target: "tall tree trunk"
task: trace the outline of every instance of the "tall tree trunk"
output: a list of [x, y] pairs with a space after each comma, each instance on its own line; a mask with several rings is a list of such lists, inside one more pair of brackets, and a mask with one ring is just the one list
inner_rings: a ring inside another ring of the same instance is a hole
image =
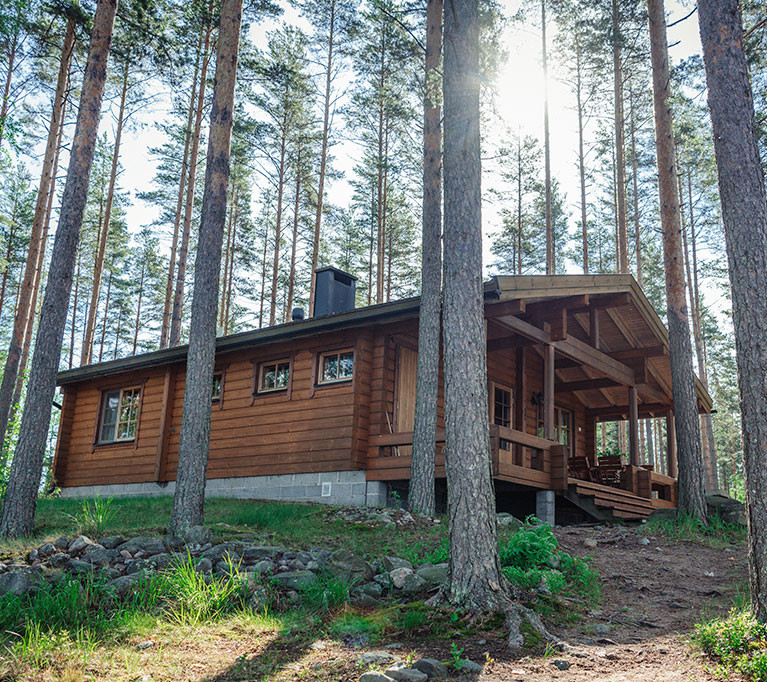
[[330, 113], [331, 91], [335, 33], [335, 11], [336, 5], [335, 0], [331, 0], [331, 11], [328, 38], [328, 50], [326, 66], [323, 117], [322, 142], [320, 157], [320, 168], [317, 189], [317, 201], [314, 230], [310, 280], [309, 316], [313, 316], [314, 312], [315, 290], [316, 285], [314, 273], [318, 266], [319, 248], [321, 236], [321, 224], [324, 196], [324, 186], [326, 171], [330, 125]]
[[229, 271], [227, 281], [227, 285], [225, 305], [224, 333], [226, 336], [229, 332], [231, 321], [231, 306], [234, 278], [234, 265], [236, 249], [237, 226], [239, 214], [238, 207], [235, 205], [234, 219], [232, 229], [232, 248], [229, 255]]
[[174, 501], [170, 521], [170, 532], [182, 536], [187, 529], [203, 522], [205, 489], [210, 429], [210, 405], [215, 357], [216, 324], [222, 243], [226, 220], [227, 190], [230, 172], [230, 145], [243, 0], [222, 0], [216, 68], [200, 228], [195, 269], [189, 349], [187, 355], [183, 413], [180, 435], [178, 468]]
[[218, 325], [219, 333], [222, 333], [225, 326], [226, 306], [226, 299], [228, 290], [229, 268], [230, 253], [232, 245], [232, 231], [234, 211], [234, 188], [232, 185], [230, 193], [228, 210], [229, 210], [226, 232], [226, 246], [224, 252], [224, 271], [220, 287], [221, 297], [218, 308]]
[[523, 211], [522, 182], [522, 145], [521, 134], [518, 134], [517, 141], [517, 219], [516, 252], [516, 267], [518, 276], [522, 274], [523, 261], [522, 257], [523, 245]]
[[767, 329], [767, 302], [764, 297], [767, 286], [767, 196], [756, 136], [754, 107], [746, 57], [743, 50], [744, 38], [737, 0], [699, 0], [698, 10], [708, 88], [708, 100], [712, 123], [733, 301], [733, 313], [740, 395], [745, 477], [745, 488], [749, 533], [749, 563], [751, 607], [753, 613], [762, 623], [767, 621], [767, 472], [767, 396], [764, 390], [764, 378], [767, 374], [767, 352], [763, 343]]
[[288, 281], [288, 290], [287, 299], [284, 316], [285, 322], [290, 322], [292, 315], [292, 311], [295, 289], [296, 267], [300, 202], [301, 182], [302, 177], [301, 162], [302, 149], [300, 140], [297, 151], [296, 172], [296, 179], [294, 205], [293, 220], [293, 228], [291, 248], [290, 270]]
[[12, 250], [18, 222], [17, 217], [18, 204], [17, 197], [14, 198], [10, 219], [9, 233], [7, 240], [5, 259], [5, 267], [3, 273], [2, 282], [0, 285], [0, 314], [2, 311], [6, 292], [8, 276], [11, 269], [11, 264]]
[[268, 236], [269, 231], [268, 226], [265, 226], [264, 239], [264, 245], [262, 257], [261, 289], [260, 296], [259, 324], [259, 328], [263, 327], [264, 310], [265, 290], [267, 271]]
[[146, 262], [142, 261], [142, 266], [138, 291], [138, 296], [134, 330], [131, 355], [136, 355], [138, 336], [140, 327], [143, 291], [146, 269]]
[[384, 269], [385, 237], [384, 218], [385, 214], [384, 191], [384, 153], [383, 149], [384, 143], [384, 128], [385, 122], [384, 99], [384, 87], [385, 83], [384, 72], [386, 48], [384, 27], [381, 31], [380, 70], [377, 142], [378, 146], [377, 159], [377, 232], [376, 287], [376, 304], [384, 303]]
[[556, 274], [555, 250], [552, 216], [551, 183], [550, 140], [549, 119], [548, 70], [546, 24], [546, 0], [541, 0], [542, 42], [542, 56], [544, 91], [544, 159], [545, 181], [544, 189], [545, 193], [546, 258], [546, 275]]
[[7, 66], [7, 70], [2, 99], [0, 106], [0, 148], [1, 148], [4, 135], [9, 105], [11, 86], [15, 60], [18, 47], [18, 29], [13, 35]]
[[110, 272], [109, 274], [103, 318], [102, 323], [102, 330], [100, 339], [98, 359], [98, 363], [102, 362], [103, 353], [106, 336], [106, 332], [109, 312], [112, 280], [112, 273]]
[[367, 304], [372, 305], [373, 276], [373, 254], [375, 235], [377, 212], [375, 206], [375, 187], [371, 187], [371, 204], [370, 227], [369, 243], [368, 264], [368, 289]]
[[281, 143], [280, 148], [280, 158], [278, 172], [278, 186], [277, 209], [275, 228], [275, 240], [273, 252], [272, 281], [270, 304], [270, 326], [274, 325], [276, 321], [277, 298], [279, 271], [279, 260], [281, 236], [282, 216], [284, 191], [285, 169], [285, 162], [287, 139], [288, 116], [286, 110], [283, 115]]
[[489, 446], [486, 355], [482, 277], [479, 102], [479, 66], [477, 0], [448, 0], [445, 7], [444, 82], [444, 240], [444, 358], [446, 443], [450, 553], [448, 600], [454, 605], [476, 610], [495, 608], [506, 598], [498, 555], [495, 504]]
[[[64, 330], [81, 225], [86, 201], [89, 177], [95, 149], [114, 20], [117, 7], [117, 0], [98, 0], [81, 92], [80, 105], [75, 132], [71, 147], [69, 166], [43, 303], [20, 432], [11, 468], [0, 525], [0, 534], [7, 536], [29, 535], [33, 528], [37, 494], [41, 476], [57, 371], [60, 361]], [[55, 141], [57, 128], [54, 124], [52, 136]]]
[[181, 164], [177, 202], [174, 219], [174, 227], [169, 262], [162, 321], [160, 345], [161, 349], [167, 347], [169, 342], [171, 318], [171, 310], [173, 298], [179, 236], [187, 177], [190, 149], [200, 66], [200, 61], [202, 57], [203, 31], [201, 31], [197, 49], [197, 56], [190, 97], [185, 135], [183, 159]]
[[79, 286], [81, 267], [81, 259], [82, 249], [81, 245], [78, 249], [76, 274], [74, 280], [74, 290], [72, 308], [72, 319], [70, 331], [70, 344], [68, 364], [68, 368], [72, 369], [73, 365], [74, 349], [76, 334], [76, 326]]
[[581, 220], [583, 263], [583, 274], [589, 274], [589, 254], [588, 235], [586, 189], [585, 155], [584, 148], [584, 126], [583, 119], [584, 105], [582, 99], [582, 55], [579, 35], [576, 35], [576, 99], [578, 122], [578, 158], [581, 204]]
[[[204, 109], [207, 74], [210, 58], [210, 43], [213, 27], [209, 22], [205, 30], [202, 63], [199, 83], [195, 122], [189, 161], [189, 167], [185, 205], [183, 217], [183, 226], [181, 244], [178, 256], [178, 265], [171, 316], [171, 324], [169, 338], [169, 346], [175, 346], [180, 345], [183, 314], [183, 308], [186, 270], [193, 212], [199, 147]], [[212, 9], [212, 2], [209, 6], [209, 16]], [[211, 21], [210, 15], [207, 20]]]
[[422, 256], [421, 296], [419, 322], [415, 418], [408, 501], [410, 509], [429, 516], [435, 514], [435, 458], [440, 345], [442, 216], [441, 211], [441, 119], [439, 71], [441, 53], [443, 0], [428, 0], [426, 11], [426, 54], [424, 90]]
[[129, 66], [127, 61], [124, 66], [122, 88], [110, 174], [105, 209], [99, 235], [99, 241], [94, 268], [93, 283], [86, 324], [85, 337], [81, 354], [81, 365], [86, 365], [91, 362], [101, 284], [102, 275], [105, 258], [113, 205], [117, 173], [119, 165], [119, 158], [121, 139], [124, 120], [128, 86]]
[[705, 520], [706, 508], [704, 493], [703, 468], [695, 380], [693, 368], [689, 321], [687, 311], [681, 238], [680, 209], [676, 187], [676, 169], [669, 82], [670, 80], [664, 4], [662, 0], [648, 0], [657, 154], [663, 242], [672, 383], [678, 453], [679, 485], [679, 510]]
[[115, 343], [113, 351], [113, 360], [117, 359], [119, 351], [119, 347], [120, 337], [122, 332], [122, 328], [123, 310], [121, 305], [118, 309], [118, 318], [115, 333]]
[[54, 161], [56, 157], [59, 130], [63, 116], [63, 111], [67, 81], [75, 42], [75, 22], [71, 18], [67, 24], [60, 62], [56, 88], [48, 132], [40, 183], [38, 189], [29, 243], [27, 259], [19, 292], [19, 298], [0, 388], [0, 446], [4, 442], [11, 410], [14, 388], [17, 378], [23, 349], [24, 337], [29, 320], [38, 264], [41, 254], [41, 247], [46, 211], [54, 172]]
[[636, 130], [635, 111], [633, 89], [631, 89], [629, 95], [631, 107], [630, 112], [630, 137], [632, 161], [632, 175], [634, 222], [634, 230], [636, 261], [637, 284], [642, 287], [642, 265], [641, 242], [639, 211], [639, 196], [637, 151], [636, 144]]
[[614, 90], [614, 120], [616, 155], [616, 185], [617, 207], [617, 219], [618, 273], [629, 273], [626, 198], [624, 122], [623, 99], [623, 79], [620, 19], [619, 0], [612, 0], [612, 39]]

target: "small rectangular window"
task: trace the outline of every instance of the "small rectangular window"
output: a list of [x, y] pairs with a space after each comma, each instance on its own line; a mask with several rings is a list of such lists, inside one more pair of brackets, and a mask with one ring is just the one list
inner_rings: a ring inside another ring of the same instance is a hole
[[216, 372], [213, 377], [212, 396], [212, 402], [219, 402], [221, 398], [222, 389], [223, 383], [223, 372]]
[[135, 439], [138, 417], [138, 412], [141, 389], [137, 387], [110, 390], [103, 394], [99, 436], [99, 443], [122, 441], [129, 441]]
[[353, 375], [354, 359], [354, 352], [350, 350], [345, 351], [325, 353], [320, 356], [319, 379], [318, 383], [321, 384], [333, 383], [352, 379]]
[[286, 390], [289, 386], [291, 365], [289, 358], [284, 360], [262, 363], [259, 370], [259, 376], [257, 388], [257, 393], [263, 393]]
[[[508, 428], [512, 427], [512, 390], [497, 384], [492, 384], [493, 390], [492, 394], [493, 398], [492, 403], [492, 421], [496, 425]], [[505, 439], [501, 439], [499, 447], [504, 450], [511, 450], [511, 443]]]

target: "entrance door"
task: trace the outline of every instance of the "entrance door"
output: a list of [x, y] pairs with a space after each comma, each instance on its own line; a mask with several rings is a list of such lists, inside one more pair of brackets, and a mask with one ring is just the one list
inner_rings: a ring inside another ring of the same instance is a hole
[[[416, 396], [417, 352], [404, 346], [398, 346], [397, 388], [394, 431], [399, 432], [409, 432], [414, 430], [414, 420]], [[412, 452], [412, 446], [399, 446], [399, 455], [410, 456]]]

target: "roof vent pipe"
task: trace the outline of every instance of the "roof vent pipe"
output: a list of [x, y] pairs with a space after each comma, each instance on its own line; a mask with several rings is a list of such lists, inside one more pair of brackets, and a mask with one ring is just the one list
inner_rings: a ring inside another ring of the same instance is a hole
[[333, 267], [326, 267], [315, 271], [315, 298], [313, 316], [320, 317], [350, 311], [355, 309], [356, 277]]

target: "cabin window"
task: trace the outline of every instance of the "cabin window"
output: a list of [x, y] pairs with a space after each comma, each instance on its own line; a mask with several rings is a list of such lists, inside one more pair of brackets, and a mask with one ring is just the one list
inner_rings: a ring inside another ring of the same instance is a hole
[[[574, 413], [570, 410], [554, 407], [554, 429], [553, 440], [560, 444], [565, 445], [571, 457], [574, 453]], [[544, 437], [544, 407], [540, 403], [537, 410], [538, 432], [538, 437]]]
[[131, 387], [129, 388], [111, 390], [103, 393], [99, 437], [98, 442], [102, 443], [128, 441], [135, 439], [138, 419], [139, 405], [141, 391], [140, 387]]
[[353, 377], [354, 357], [354, 352], [351, 350], [323, 353], [320, 357], [320, 363], [319, 384], [326, 384], [349, 380]]
[[[512, 393], [511, 389], [501, 385], [492, 383], [492, 422], [496, 425], [508, 428], [512, 428]], [[511, 442], [505, 439], [500, 439], [499, 447], [503, 450], [511, 450]]]
[[216, 403], [220, 402], [223, 388], [223, 371], [214, 372], [213, 379], [212, 394], [211, 398], [213, 403]]
[[289, 359], [282, 360], [263, 363], [260, 365], [258, 382], [258, 393], [263, 393], [286, 390], [289, 387], [291, 364]]

